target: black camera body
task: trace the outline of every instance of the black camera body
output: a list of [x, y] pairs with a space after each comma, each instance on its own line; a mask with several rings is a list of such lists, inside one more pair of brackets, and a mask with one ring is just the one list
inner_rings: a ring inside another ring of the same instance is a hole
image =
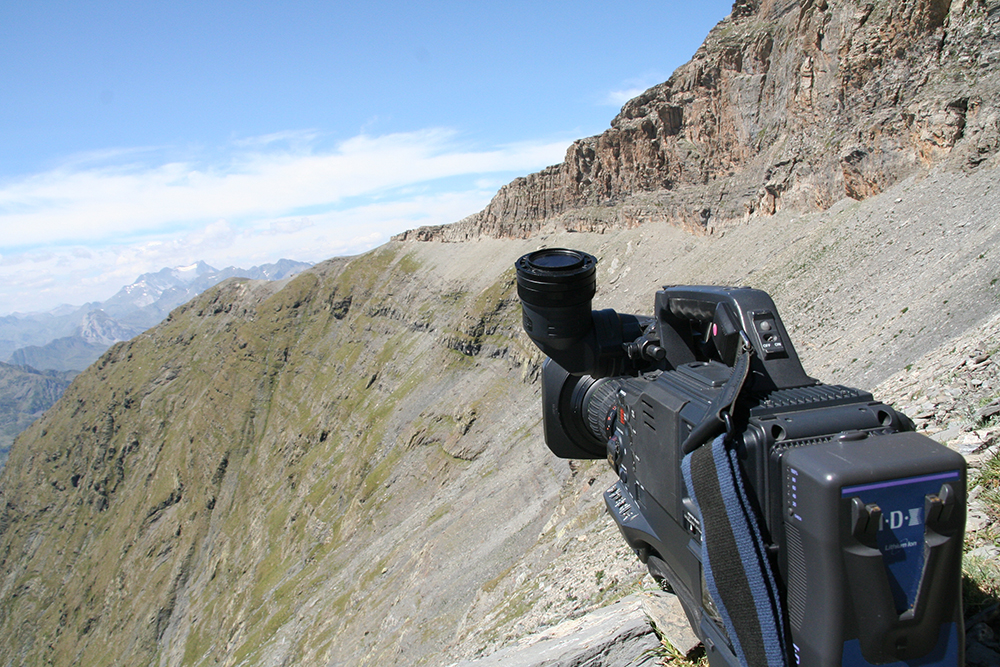
[[525, 255], [515, 264], [525, 332], [548, 357], [541, 372], [545, 440], [551, 451], [561, 458], [608, 458], [619, 479], [605, 494], [607, 508], [628, 543], [654, 576], [677, 594], [714, 667], [751, 664], [840, 665], [910, 664], [964, 665], [961, 576], [966, 496], [966, 469], [963, 457], [917, 432], [908, 418], [859, 389], [820, 383], [805, 374], [771, 297], [758, 289], [702, 286], [665, 287], [656, 293], [653, 317], [590, 310], [596, 287], [596, 258], [577, 250], [546, 249]]

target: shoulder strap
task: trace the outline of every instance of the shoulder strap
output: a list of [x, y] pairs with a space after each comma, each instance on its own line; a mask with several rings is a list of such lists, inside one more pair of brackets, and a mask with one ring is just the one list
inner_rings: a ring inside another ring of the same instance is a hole
[[727, 449], [724, 434], [719, 436], [707, 447], [698, 447], [682, 460], [682, 473], [691, 497], [701, 514], [701, 555], [703, 571], [709, 592], [720, 614], [738, 659], [746, 667], [783, 667], [786, 663], [785, 638], [781, 600], [754, 508], [747, 495], [735, 450]]

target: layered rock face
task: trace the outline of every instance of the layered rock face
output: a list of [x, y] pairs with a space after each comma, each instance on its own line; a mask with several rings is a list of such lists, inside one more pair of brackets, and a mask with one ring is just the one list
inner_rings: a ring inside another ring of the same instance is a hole
[[842, 198], [865, 199], [920, 169], [947, 159], [961, 169], [973, 169], [1000, 149], [1000, 3], [995, 0], [905, 0], [901, 2], [846, 2], [770, 0], [737, 0], [730, 16], [714, 28], [690, 62], [678, 69], [670, 79], [627, 103], [606, 132], [571, 144], [563, 162], [504, 186], [486, 209], [454, 225], [421, 228], [399, 235], [400, 239], [457, 241], [481, 236], [523, 238], [549, 223], [583, 232], [626, 227], [663, 220], [699, 233], [789, 208], [823, 211]]

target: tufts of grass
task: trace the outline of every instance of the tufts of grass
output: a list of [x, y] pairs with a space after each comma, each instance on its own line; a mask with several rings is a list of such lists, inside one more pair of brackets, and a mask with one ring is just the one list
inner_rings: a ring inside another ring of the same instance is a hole
[[1000, 517], [1000, 457], [994, 456], [970, 475], [969, 488], [980, 488], [979, 497], [982, 508], [991, 520], [991, 525], [975, 533], [967, 533], [963, 563], [963, 600], [966, 618], [1000, 602], [1000, 563], [986, 554], [976, 553], [979, 547], [997, 546], [1000, 541], [1000, 536], [995, 527], [997, 521]]
[[703, 647], [700, 645], [689, 654], [685, 655], [678, 649], [671, 644], [667, 639], [661, 638], [661, 646], [648, 650], [647, 655], [655, 659], [657, 665], [663, 666], [680, 667], [709, 667], [709, 663]]
[[988, 514], [994, 519], [1000, 518], [1000, 456], [995, 456], [983, 463], [970, 486], [971, 488], [982, 487], [980, 497], [984, 502]]
[[963, 574], [962, 583], [964, 608], [966, 618], [970, 618], [976, 614], [998, 603], [1000, 599], [1000, 567], [992, 560], [975, 556], [967, 553], [963, 559]]

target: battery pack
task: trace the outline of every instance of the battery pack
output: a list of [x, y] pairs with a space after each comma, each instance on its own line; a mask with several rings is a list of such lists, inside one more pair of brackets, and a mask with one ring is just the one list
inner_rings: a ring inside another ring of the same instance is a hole
[[964, 665], [964, 628], [961, 622], [961, 562], [965, 521], [966, 467], [963, 457], [925, 436], [910, 431], [860, 439], [847, 439], [793, 449], [782, 455], [784, 546], [779, 563], [787, 585], [786, 603], [795, 663], [804, 666], [912, 664], [917, 659], [920, 665]]

